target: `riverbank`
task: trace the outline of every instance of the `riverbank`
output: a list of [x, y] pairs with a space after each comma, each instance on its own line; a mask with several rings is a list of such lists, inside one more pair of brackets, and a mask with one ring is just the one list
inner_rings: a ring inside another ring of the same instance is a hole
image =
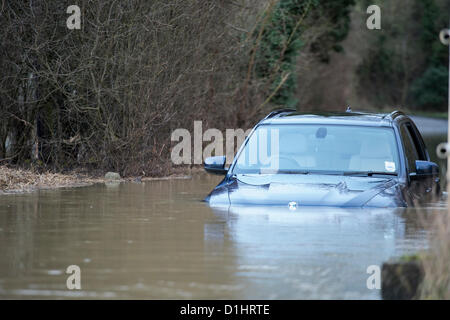
[[[4, 165], [0, 167], [0, 194], [8, 194], [32, 192], [41, 189], [55, 189], [60, 188], [89, 186], [95, 183], [104, 183], [111, 180], [100, 174], [92, 175], [75, 171], [67, 173], [37, 172], [31, 169], [15, 168]], [[192, 178], [190, 174], [201, 171], [201, 168], [181, 168], [167, 177], [127, 177], [118, 179], [115, 181], [129, 181], [140, 182], [160, 180], [179, 179], [187, 179]]]
[[40, 189], [48, 189], [68, 187], [74, 187], [87, 186], [97, 182], [101, 182], [102, 179], [74, 173], [67, 174], [46, 172], [40, 173], [30, 170], [18, 168], [13, 168], [5, 166], [0, 166], [0, 194], [5, 193], [20, 193], [31, 192]]

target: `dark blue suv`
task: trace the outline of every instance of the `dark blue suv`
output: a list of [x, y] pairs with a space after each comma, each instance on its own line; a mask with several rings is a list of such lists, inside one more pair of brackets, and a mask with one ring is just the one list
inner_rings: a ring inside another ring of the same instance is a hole
[[423, 140], [413, 121], [402, 112], [396, 111], [389, 114], [373, 114], [353, 112], [320, 114], [302, 114], [292, 110], [279, 110], [271, 113], [256, 125], [239, 150], [229, 168], [225, 168], [226, 159], [222, 156], [207, 158], [204, 165], [207, 172], [218, 174], [225, 174], [225, 179], [204, 199], [212, 206], [244, 205], [311, 206], [369, 207], [403, 207], [421, 205], [440, 195], [439, 168], [430, 158]]

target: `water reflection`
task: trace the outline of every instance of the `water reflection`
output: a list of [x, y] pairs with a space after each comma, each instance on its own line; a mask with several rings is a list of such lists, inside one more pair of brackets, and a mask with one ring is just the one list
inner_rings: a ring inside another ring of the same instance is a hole
[[293, 299], [326, 298], [347, 299], [378, 299], [380, 293], [376, 290], [368, 290], [366, 286], [367, 274], [367, 267], [371, 265], [380, 265], [389, 258], [415, 252], [427, 247], [427, 233], [419, 221], [419, 215], [415, 210], [395, 209], [370, 209], [300, 208], [294, 211], [284, 208], [268, 207], [237, 207], [226, 210], [216, 210], [216, 214], [226, 222], [228, 233], [232, 240], [237, 252], [238, 278], [246, 279], [243, 296], [259, 298]]

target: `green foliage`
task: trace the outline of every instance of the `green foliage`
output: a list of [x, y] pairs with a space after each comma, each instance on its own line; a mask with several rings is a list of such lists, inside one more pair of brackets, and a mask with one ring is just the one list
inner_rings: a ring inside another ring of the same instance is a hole
[[369, 99], [378, 105], [382, 105], [384, 103], [394, 104], [398, 95], [398, 91], [395, 91], [397, 75], [402, 72], [401, 65], [396, 63], [395, 58], [395, 52], [388, 46], [385, 35], [380, 35], [375, 44], [370, 49], [357, 69], [356, 72], [359, 78], [359, 90]]
[[289, 77], [284, 83], [281, 89], [278, 90], [273, 97], [272, 102], [279, 105], [292, 106], [296, 103], [294, 96], [296, 87], [295, 66], [296, 58], [303, 44], [300, 38], [300, 30], [297, 26], [299, 21], [309, 8], [310, 2], [294, 0], [280, 0], [275, 6], [268, 21], [267, 25], [262, 26], [264, 29], [257, 53], [255, 73], [258, 78], [269, 79], [270, 83], [269, 92], [275, 92], [283, 79], [283, 75], [290, 73]]
[[315, 41], [311, 45], [312, 51], [316, 53], [321, 62], [329, 63], [329, 52], [332, 50], [338, 52], [340, 52], [344, 49], [338, 44], [345, 39], [349, 31], [351, 19], [350, 16], [351, 9], [355, 2], [354, 0], [321, 0], [316, 6], [313, 15], [313, 19], [318, 21], [323, 18], [323, 23], [329, 24], [332, 28], [325, 28], [323, 32], [320, 33]]
[[305, 46], [305, 42], [302, 38], [302, 31], [324, 21], [328, 21], [332, 28], [323, 28], [311, 45], [311, 50], [316, 53], [320, 60], [324, 62], [328, 62], [328, 54], [329, 50], [341, 51], [342, 47], [337, 44], [347, 36], [350, 20], [350, 6], [354, 4], [354, 0], [311, 0], [307, 1], [301, 0], [279, 0], [272, 11], [266, 14], [270, 15], [265, 25], [258, 26], [264, 28], [257, 52], [255, 72], [257, 77], [269, 82], [269, 92], [273, 94], [271, 102], [275, 104], [293, 108], [297, 102], [295, 95], [297, 87], [296, 62], [299, 53]]
[[446, 65], [448, 57], [448, 48], [440, 43], [438, 36], [440, 30], [438, 23], [440, 16], [439, 8], [436, 4], [434, 0], [422, 0], [420, 3], [420, 8], [422, 11], [421, 26], [422, 26], [420, 38], [423, 50], [427, 53], [425, 69], [421, 77], [415, 80], [411, 88], [411, 94], [414, 99], [417, 106], [429, 109], [443, 109], [446, 104], [448, 93], [448, 69]]
[[[382, 31], [361, 31], [369, 44], [368, 48], [357, 70], [359, 94], [376, 107], [399, 104], [409, 108], [423, 108], [441, 110], [445, 109], [448, 93], [447, 65], [448, 59], [448, 47], [441, 44], [438, 37], [440, 29], [448, 25], [448, 3], [438, 0], [400, 0], [393, 2], [386, 0], [376, 0], [382, 11]], [[360, 0], [361, 7], [364, 11], [368, 2], [364, 0]]]
[[442, 108], [445, 104], [447, 100], [448, 88], [448, 68], [445, 66], [431, 66], [424, 72], [423, 76], [416, 80], [413, 84], [411, 91], [416, 101], [418, 106], [429, 109], [429, 108], [436, 109]]
[[420, 8], [418, 9], [422, 11], [421, 26], [422, 26], [420, 38], [422, 45], [422, 49], [429, 51], [431, 47], [436, 40], [437, 34], [439, 31], [436, 27], [435, 23], [438, 18], [439, 14], [439, 9], [433, 0], [422, 0], [419, 6]]

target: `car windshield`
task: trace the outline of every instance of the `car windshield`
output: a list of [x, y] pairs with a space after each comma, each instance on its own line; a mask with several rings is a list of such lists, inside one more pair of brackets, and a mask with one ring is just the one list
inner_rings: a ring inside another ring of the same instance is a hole
[[249, 173], [299, 173], [308, 174], [312, 173], [357, 175], [362, 174], [372, 175], [377, 174], [385, 174], [396, 175], [398, 168], [398, 155], [396, 142], [393, 129], [384, 127], [368, 127], [348, 125], [284, 124], [276, 125], [270, 124], [257, 127], [238, 156], [232, 173], [236, 174]]

